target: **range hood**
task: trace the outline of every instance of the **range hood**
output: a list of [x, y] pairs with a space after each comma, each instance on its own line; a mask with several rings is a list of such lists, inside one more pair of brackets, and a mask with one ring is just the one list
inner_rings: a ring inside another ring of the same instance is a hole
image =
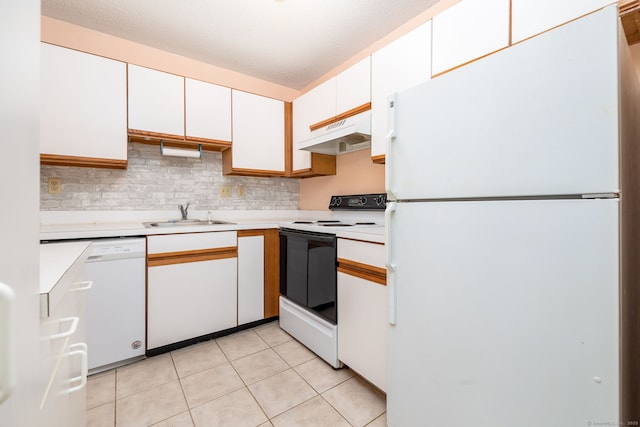
[[369, 110], [328, 125], [322, 128], [313, 131], [309, 139], [296, 143], [295, 148], [308, 151], [325, 154], [336, 155], [343, 154], [370, 147], [371, 143], [371, 111]]

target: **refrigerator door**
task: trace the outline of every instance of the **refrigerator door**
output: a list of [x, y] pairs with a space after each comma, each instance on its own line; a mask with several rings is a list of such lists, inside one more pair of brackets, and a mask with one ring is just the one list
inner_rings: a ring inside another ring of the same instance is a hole
[[389, 326], [389, 382], [387, 390], [388, 422], [389, 427], [421, 426], [578, 426], [605, 420], [618, 421], [618, 199], [603, 200], [479, 201], [397, 203], [395, 212], [391, 213], [390, 261], [395, 267], [396, 326]]
[[618, 192], [620, 187], [618, 179], [618, 92], [617, 11], [613, 6], [509, 48], [398, 94], [389, 111], [390, 138], [386, 160], [389, 176], [388, 190], [391, 200], [422, 199], [536, 196]]

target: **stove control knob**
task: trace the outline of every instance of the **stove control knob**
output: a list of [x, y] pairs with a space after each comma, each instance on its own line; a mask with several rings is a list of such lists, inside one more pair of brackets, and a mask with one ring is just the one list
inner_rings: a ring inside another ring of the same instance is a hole
[[375, 200], [376, 201], [376, 205], [380, 206], [381, 205], [385, 203], [386, 199], [383, 195], [379, 195]]
[[342, 198], [340, 197], [332, 197], [330, 204], [330, 206], [336, 207], [334, 206], [340, 206], [342, 202]]
[[366, 197], [361, 197], [360, 200], [360, 204], [361, 206], [365, 206], [367, 202], [367, 201]]

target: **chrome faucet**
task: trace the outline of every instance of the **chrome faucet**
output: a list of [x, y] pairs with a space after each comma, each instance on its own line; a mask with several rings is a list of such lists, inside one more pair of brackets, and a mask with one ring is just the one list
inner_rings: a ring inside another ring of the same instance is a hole
[[178, 205], [181, 212], [182, 218], [182, 220], [186, 220], [188, 215], [188, 209], [190, 205], [190, 203], [187, 203], [186, 206], [180, 205]]

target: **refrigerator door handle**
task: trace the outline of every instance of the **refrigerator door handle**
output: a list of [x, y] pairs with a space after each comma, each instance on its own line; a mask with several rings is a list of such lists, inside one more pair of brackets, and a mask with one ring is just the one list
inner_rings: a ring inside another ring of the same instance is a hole
[[396, 140], [395, 121], [395, 117], [396, 93], [387, 98], [387, 107], [388, 105], [387, 118], [388, 122], [387, 124], [388, 132], [385, 139], [385, 187], [388, 200], [396, 200], [396, 198], [392, 191], [392, 187], [390, 170], [391, 160], [391, 143]]
[[3, 345], [0, 345], [0, 403], [7, 399], [11, 394], [15, 385], [14, 358], [14, 350], [13, 346], [14, 342], [13, 317], [13, 309], [15, 298], [15, 294], [11, 287], [3, 283], [0, 283], [0, 341]]
[[392, 214], [397, 209], [397, 202], [391, 202], [387, 204], [385, 212], [385, 242], [387, 278], [388, 304], [388, 320], [391, 325], [396, 325], [397, 321], [397, 316], [396, 312], [397, 304], [395, 276], [397, 266], [392, 262], [391, 229], [391, 218]]

